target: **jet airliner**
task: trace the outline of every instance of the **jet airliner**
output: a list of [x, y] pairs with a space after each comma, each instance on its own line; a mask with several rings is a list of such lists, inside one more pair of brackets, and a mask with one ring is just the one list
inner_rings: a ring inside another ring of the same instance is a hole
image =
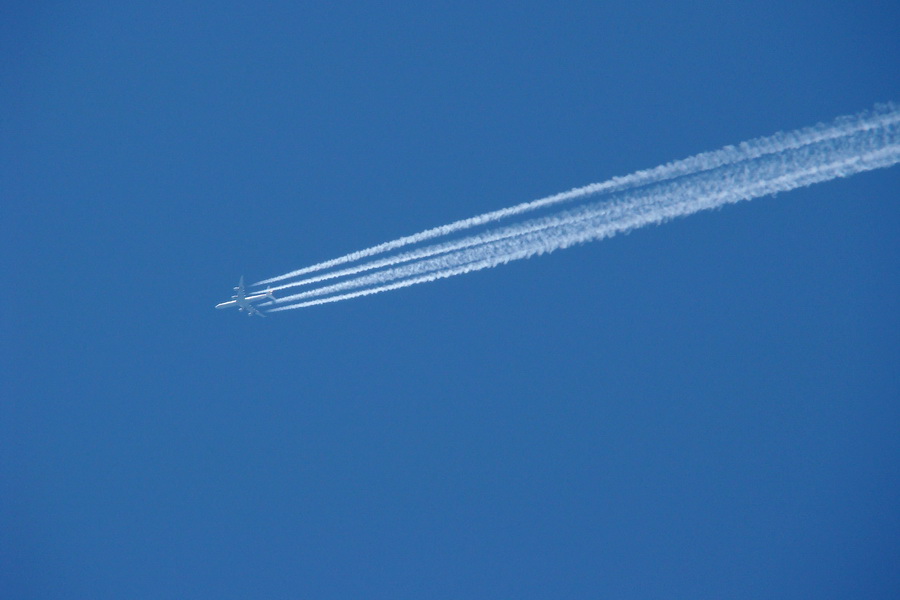
[[233, 307], [237, 307], [241, 311], [246, 311], [249, 316], [257, 315], [263, 318], [265, 315], [256, 308], [253, 303], [268, 299], [274, 301], [275, 298], [270, 287], [265, 293], [261, 293], [247, 296], [244, 285], [244, 278], [241, 276], [238, 286], [234, 287], [235, 294], [232, 296], [232, 300], [220, 303], [215, 306], [216, 309], [224, 309]]

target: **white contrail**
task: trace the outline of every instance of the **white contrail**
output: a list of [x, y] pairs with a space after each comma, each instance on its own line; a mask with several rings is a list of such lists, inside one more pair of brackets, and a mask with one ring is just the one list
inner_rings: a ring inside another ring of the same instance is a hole
[[[823, 124], [753, 140], [664, 165], [606, 181], [581, 187], [533, 201], [458, 221], [385, 243], [258, 282], [253, 285], [265, 285], [352, 262], [371, 256], [490, 223], [561, 203], [584, 198], [601, 193], [611, 193], [698, 173], [729, 164], [733, 164], [860, 132], [875, 130], [896, 123], [900, 117], [894, 107], [883, 107], [878, 110], [840, 118], [830, 125]], [[284, 286], [293, 287], [382, 267], [389, 262], [376, 265], [356, 267], [340, 274], [326, 275]]]
[[[492, 267], [585, 242], [601, 239], [651, 224], [659, 224], [672, 219], [746, 199], [751, 199], [877, 168], [893, 165], [900, 161], [900, 149], [894, 148], [862, 157], [862, 162], [853, 159], [830, 165], [824, 170], [816, 168], [771, 180], [761, 185], [735, 189], [733, 193], [696, 197], [694, 202], [655, 203], [648, 201], [642, 206], [638, 203], [630, 215], [609, 223], [604, 215], [599, 220], [587, 218], [576, 221], [577, 226], [554, 232], [549, 238], [531, 234], [525, 235], [506, 245], [490, 244], [480, 251], [453, 254], [443, 265], [423, 265], [418, 269], [422, 274], [396, 272], [380, 279], [388, 283], [352, 292], [273, 308], [269, 312], [295, 309], [354, 298], [402, 288]], [[321, 288], [296, 296], [305, 297], [334, 293], [336, 289]], [[356, 287], [378, 283], [377, 279], [363, 282], [354, 281], [333, 288]]]
[[[469, 237], [444, 243], [436, 244], [397, 255], [393, 255], [356, 266], [335, 271], [329, 271], [323, 274], [308, 278], [272, 287], [273, 292], [291, 288], [305, 286], [324, 281], [409, 262], [416, 261], [432, 256], [449, 253], [469, 247], [520, 235], [524, 232], [520, 223], [516, 225], [495, 229], [485, 235]], [[540, 228], [546, 228], [545, 220], [541, 219], [527, 222], [534, 223], [533, 227]], [[286, 298], [294, 298], [293, 295]]]
[[[279, 299], [272, 311], [286, 310], [368, 295], [482, 269], [588, 241], [600, 239], [647, 225], [740, 201], [785, 191], [894, 164], [900, 161], [900, 111], [890, 106], [882, 108], [880, 113], [839, 120], [834, 127], [853, 122], [839, 134], [824, 136], [821, 129], [807, 130], [819, 134], [814, 141], [785, 147], [779, 152], [762, 154], [692, 173], [669, 181], [662, 181], [610, 195], [610, 201], [595, 203], [445, 244], [436, 245], [383, 261], [370, 269], [410, 262], [368, 275]], [[780, 139], [799, 139], [796, 134], [781, 134]], [[340, 292], [366, 286], [375, 286], [346, 293]], [[317, 296], [336, 294], [330, 297], [311, 299]]]
[[386, 269], [373, 274], [279, 298], [278, 302], [282, 304], [302, 299], [385, 282], [396, 279], [444, 269], [448, 266], [448, 261], [457, 262], [463, 254], [458, 250], [490, 246], [494, 248], [499, 247], [498, 242], [559, 228], [595, 217], [599, 214], [610, 215], [621, 213], [621, 208], [614, 204], [610, 204], [586, 216], [584, 209], [570, 211], [550, 217], [535, 219], [475, 236], [471, 236], [450, 244], [441, 244], [422, 249], [421, 255], [425, 257], [444, 255], [430, 260], [421, 260], [410, 265], [402, 267], [395, 266], [408, 260], [391, 261], [390, 265], [396, 268]]

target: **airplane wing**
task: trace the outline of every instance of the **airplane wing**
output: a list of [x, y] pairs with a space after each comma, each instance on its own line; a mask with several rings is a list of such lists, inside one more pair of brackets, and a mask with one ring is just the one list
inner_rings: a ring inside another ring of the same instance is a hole
[[239, 282], [238, 286], [234, 288], [237, 293], [237, 294], [242, 296], [245, 295], [244, 278], [245, 277], [241, 276]]
[[256, 307], [249, 303], [246, 307], [247, 312], [251, 315], [256, 315], [261, 317], [265, 317], [266, 315], [259, 311]]

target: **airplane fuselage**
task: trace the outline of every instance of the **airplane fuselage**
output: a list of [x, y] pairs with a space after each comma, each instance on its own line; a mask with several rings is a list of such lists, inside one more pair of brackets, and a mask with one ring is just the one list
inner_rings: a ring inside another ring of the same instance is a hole
[[215, 306], [216, 309], [225, 309], [235, 307], [245, 308], [252, 303], [266, 299], [269, 297], [267, 294], [263, 293], [232, 300], [220, 303]]

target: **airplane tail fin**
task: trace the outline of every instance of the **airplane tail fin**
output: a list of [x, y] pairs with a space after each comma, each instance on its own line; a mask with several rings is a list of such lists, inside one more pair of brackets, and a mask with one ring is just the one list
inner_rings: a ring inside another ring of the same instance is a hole
[[266, 291], [266, 296], [270, 299], [274, 301], [276, 300], [276, 299], [273, 294], [273, 290], [270, 286]]

